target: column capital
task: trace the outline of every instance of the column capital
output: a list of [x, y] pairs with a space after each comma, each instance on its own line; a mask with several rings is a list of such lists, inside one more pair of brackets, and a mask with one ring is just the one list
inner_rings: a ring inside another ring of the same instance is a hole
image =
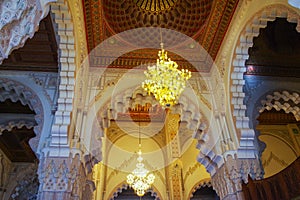
[[244, 199], [244, 196], [242, 192], [242, 182], [248, 183], [248, 175], [253, 179], [261, 179], [263, 175], [263, 171], [261, 169], [260, 161], [257, 159], [238, 159], [236, 155], [233, 158], [232, 155], [228, 155], [224, 161], [224, 163], [212, 177], [212, 185], [221, 199]]
[[83, 196], [88, 197], [92, 197], [91, 193], [92, 193], [95, 187], [93, 182], [90, 179], [91, 174], [87, 174], [78, 154], [73, 157], [45, 157], [41, 159], [39, 167], [39, 180], [40, 184], [38, 196], [38, 199], [50, 199], [73, 200], [82, 199]]

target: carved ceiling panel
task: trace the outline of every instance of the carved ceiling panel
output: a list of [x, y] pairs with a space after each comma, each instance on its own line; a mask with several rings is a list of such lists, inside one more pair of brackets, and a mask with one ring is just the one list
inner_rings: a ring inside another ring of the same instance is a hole
[[[214, 60], [220, 47], [232, 17], [239, 1], [237, 0], [217, 0], [213, 1], [209, 0], [126, 0], [87, 0], [83, 0], [85, 16], [86, 28], [89, 51], [93, 50], [100, 43], [111, 36], [127, 30], [145, 27], [159, 27], [173, 30], [179, 32], [195, 39], [210, 55]], [[136, 38], [142, 40], [144, 36], [149, 37], [154, 37], [151, 32], [136, 36]]]
[[162, 0], [158, 1], [154, 0], [128, 0], [119, 1], [103, 0], [103, 10], [105, 19], [109, 27], [111, 28], [113, 32], [117, 33], [131, 29], [142, 27], [159, 27], [172, 29], [185, 34], [191, 37], [195, 35], [202, 27], [207, 20], [211, 10], [213, 1], [203, 0], [194, 1], [192, 0], [182, 0], [174, 1]]

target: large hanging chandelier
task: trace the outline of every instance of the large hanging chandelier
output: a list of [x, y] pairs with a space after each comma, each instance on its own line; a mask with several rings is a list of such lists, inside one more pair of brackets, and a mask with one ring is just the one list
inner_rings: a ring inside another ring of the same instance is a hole
[[145, 192], [149, 189], [154, 182], [155, 177], [154, 174], [148, 172], [150, 171], [146, 169], [143, 162], [141, 147], [141, 141], [140, 122], [140, 112], [139, 114], [139, 125], [138, 129], [139, 137], [138, 143], [139, 147], [137, 162], [136, 167], [132, 172], [131, 174], [127, 175], [127, 183], [128, 183], [130, 187], [132, 187], [137, 195], [141, 197], [144, 196]]
[[161, 43], [161, 49], [158, 53], [158, 57], [156, 65], [148, 66], [148, 70], [144, 72], [147, 79], [142, 83], [142, 87], [149, 93], [147, 94], [153, 94], [155, 98], [159, 101], [160, 105], [164, 107], [169, 107], [177, 103], [180, 95], [183, 91], [186, 86], [186, 82], [191, 76], [191, 72], [186, 69], [180, 69], [182, 70], [177, 69], [178, 67], [177, 63], [168, 58], [167, 53], [163, 47], [163, 43]]
[[143, 162], [143, 159], [141, 155], [141, 150], [139, 150], [138, 155], [136, 167], [131, 174], [127, 175], [127, 182], [134, 190], [139, 197], [144, 196], [145, 192], [149, 189], [154, 182], [155, 177], [154, 174], [150, 173], [149, 172], [144, 166]]

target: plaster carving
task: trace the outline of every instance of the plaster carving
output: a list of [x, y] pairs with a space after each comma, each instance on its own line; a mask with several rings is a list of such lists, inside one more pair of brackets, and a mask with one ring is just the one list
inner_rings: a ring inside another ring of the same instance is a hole
[[70, 182], [74, 182], [77, 174], [76, 168], [74, 171], [69, 171], [69, 165], [68, 167], [65, 161], [64, 161], [58, 165], [55, 164], [53, 160], [48, 164], [48, 165], [44, 173], [44, 179], [43, 190], [46, 191], [63, 191], [67, 190], [68, 186], [69, 183], [70, 185]]
[[235, 54], [233, 57], [232, 65], [231, 82], [231, 103], [233, 106], [233, 114], [236, 120], [236, 127], [240, 135], [240, 145], [238, 155], [241, 158], [255, 158], [257, 154], [255, 144], [255, 133], [253, 129], [249, 128], [249, 119], [246, 115], [246, 111], [247, 107], [244, 103], [245, 95], [242, 88], [245, 84], [243, 77], [243, 73], [246, 71], [245, 62], [249, 57], [248, 52], [249, 47], [253, 46], [253, 38], [258, 36], [260, 28], [266, 27], [268, 21], [274, 21], [276, 17], [286, 17], [289, 22], [296, 22], [298, 33], [300, 28], [300, 23], [298, 23], [300, 19], [299, 15], [292, 10], [284, 6], [280, 5], [275, 5], [273, 6], [269, 6], [257, 13], [252, 19], [245, 27], [243, 32], [240, 35], [240, 40], [235, 49]]
[[[31, 108], [30, 109], [34, 110], [36, 114], [34, 118], [36, 122], [36, 126], [34, 126], [34, 132], [35, 132], [37, 136], [33, 138], [29, 141], [29, 143], [34, 152], [35, 150], [36, 152], [44, 121], [44, 117], [43, 108], [40, 100], [37, 96], [31, 89], [16, 81], [4, 78], [0, 78], [0, 87], [4, 89], [0, 91], [0, 101], [5, 101], [6, 99], [10, 99], [14, 102], [18, 101], [19, 99], [23, 105], [27, 105]], [[7, 126], [2, 127], [2, 129], [11, 130], [13, 124], [14, 125], [19, 126], [23, 124], [24, 125], [30, 127], [32, 122], [25, 122], [27, 121], [25, 118], [24, 122], [18, 120], [13, 123], [12, 122], [14, 121], [10, 121]]]
[[18, 119], [13, 119], [9, 121], [8, 121], [5, 123], [1, 123], [0, 126], [0, 136], [5, 130], [10, 131], [14, 128], [15, 128], [15, 127], [19, 129], [25, 126], [28, 129], [30, 129], [34, 127], [35, 126], [35, 122], [26, 120], [26, 121]]
[[[112, 105], [109, 105], [110, 101], [105, 105], [101, 108], [100, 112], [102, 112], [99, 116], [110, 116], [108, 120], [112, 119], [116, 120], [118, 113], [124, 113], [130, 108], [134, 109], [138, 105], [143, 105], [147, 104], [156, 105], [157, 101], [153, 97], [148, 95], [145, 91], [140, 88], [134, 90], [134, 88], [129, 88], [120, 94], [116, 96]], [[171, 108], [171, 112], [180, 114], [181, 119], [180, 120], [187, 123], [187, 127], [191, 130], [195, 130], [198, 126], [202, 115], [196, 111], [196, 107], [187, 97], [183, 97], [179, 99], [179, 103]], [[107, 108], [111, 109], [108, 112]], [[107, 123], [102, 123], [105, 124]]]
[[93, 199], [93, 195], [95, 188], [96, 190], [95, 185], [93, 181], [86, 181], [86, 184], [84, 190], [83, 188], [82, 199], [87, 200], [91, 200]]
[[300, 98], [299, 94], [295, 92], [291, 94], [287, 91], [284, 91], [282, 92], [277, 91], [272, 94], [274, 95], [268, 95], [266, 96], [266, 100], [262, 100], [261, 102], [263, 107], [258, 111], [261, 113], [266, 110], [270, 110], [273, 108], [277, 110], [277, 111], [282, 110], [283, 110], [287, 113], [292, 113], [295, 117], [297, 121], [300, 121], [300, 109], [298, 105], [299, 103], [300, 105]]
[[54, 0], [44, 0], [42, 6], [40, 0], [22, 0], [18, 1], [10, 0], [5, 0], [0, 3], [1, 22], [0, 20], [0, 37], [1, 41], [0, 48], [0, 65], [3, 60], [7, 58], [12, 51], [23, 46], [28, 38], [32, 38], [35, 32], [38, 28], [39, 23], [43, 17], [45, 17], [48, 11], [49, 3]]
[[[79, 155], [75, 155], [74, 157], [67, 157], [63, 158], [63, 157], [58, 158], [58, 157], [54, 158], [48, 157], [41, 159], [38, 172], [39, 176], [40, 187], [38, 197], [38, 199], [53, 199], [57, 198], [64, 199], [81, 199], [84, 190], [81, 188], [85, 188], [87, 183], [87, 176], [80, 160]], [[55, 196], [62, 194], [62, 197]]]
[[76, 47], [77, 45], [76, 52], [80, 52], [75, 54], [81, 56], [76, 56], [76, 63], [79, 64], [83, 63], [84, 59], [88, 56], [87, 44], [86, 37], [85, 26], [83, 8], [82, 1], [78, 0], [66, 0], [68, 1], [68, 5], [72, 14], [73, 17], [72, 20], [74, 24], [74, 32], [76, 39]]
[[[23, 198], [26, 199], [35, 199], [37, 192], [38, 187], [37, 174], [36, 175], [37, 169], [37, 164], [35, 163], [11, 163], [9, 167], [8, 165], [6, 171], [8, 179], [7, 177], [6, 191], [2, 199], [7, 199], [11, 200]], [[1, 196], [1, 191], [0, 193], [0, 198]]]
[[[59, 37], [60, 38], [58, 42], [59, 49], [60, 81], [58, 98], [57, 111], [55, 112], [54, 121], [55, 122], [52, 126], [52, 133], [51, 142], [50, 146], [54, 147], [58, 145], [68, 148], [68, 135], [67, 131], [69, 126], [71, 122], [71, 112], [73, 108], [73, 101], [75, 85], [75, 74], [76, 66], [75, 55], [74, 51], [75, 51], [74, 29], [72, 20], [72, 16], [70, 15], [68, 3], [63, 0], [58, 0], [51, 8], [51, 12], [54, 13], [54, 21], [58, 25], [57, 29]], [[64, 151], [60, 151], [67, 156], [69, 150]]]
[[260, 163], [258, 159], [237, 159], [236, 155], [235, 153], [235, 157], [227, 156], [226, 160], [223, 166], [212, 176], [211, 181], [213, 187], [221, 199], [242, 199], [242, 181], [246, 183], [248, 182], [248, 174], [253, 179], [262, 179], [263, 173], [261, 170]]
[[172, 188], [171, 195], [172, 195], [174, 199], [182, 199], [183, 197], [183, 186], [184, 188], [182, 181], [182, 163], [177, 161], [177, 162], [169, 166], [169, 176], [170, 182], [172, 186]]
[[42, 87], [43, 87], [43, 92], [46, 97], [47, 97], [49, 103], [53, 108], [55, 102], [57, 86], [58, 82], [58, 77], [57, 73], [29, 73], [30, 78], [38, 85]]

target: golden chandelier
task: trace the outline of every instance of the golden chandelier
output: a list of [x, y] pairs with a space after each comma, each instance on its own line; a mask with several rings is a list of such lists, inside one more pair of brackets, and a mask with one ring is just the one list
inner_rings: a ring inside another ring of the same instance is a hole
[[139, 150], [138, 155], [139, 155], [137, 159], [138, 163], [137, 162], [136, 167], [131, 174], [127, 175], [127, 182], [134, 190], [139, 197], [144, 196], [145, 192], [149, 189], [154, 182], [155, 176], [146, 169], [145, 168], [143, 162], [142, 164], [143, 159], [141, 156], [141, 150]]
[[163, 43], [161, 43], [161, 49], [158, 53], [158, 57], [156, 65], [148, 66], [148, 70], [144, 72], [147, 79], [142, 83], [142, 87], [149, 93], [153, 94], [155, 98], [159, 101], [160, 105], [164, 107], [169, 107], [177, 103], [180, 95], [183, 91], [186, 86], [186, 82], [191, 76], [191, 72], [186, 69], [180, 69], [182, 70], [177, 69], [178, 67], [177, 63], [168, 58], [167, 53], [163, 48]]

